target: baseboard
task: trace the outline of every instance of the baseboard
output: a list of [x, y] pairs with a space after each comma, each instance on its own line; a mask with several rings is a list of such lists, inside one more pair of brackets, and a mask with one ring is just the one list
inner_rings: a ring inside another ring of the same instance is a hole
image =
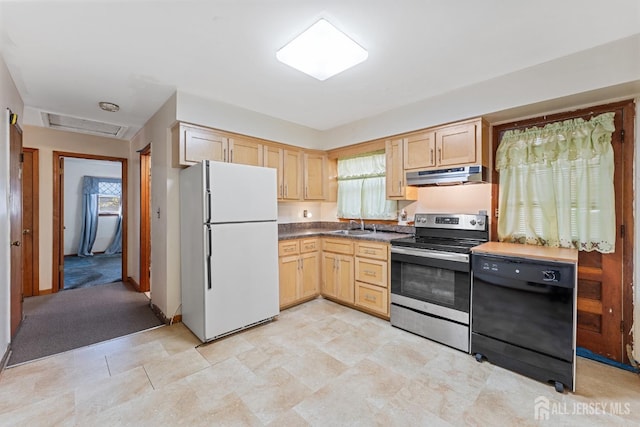
[[181, 314], [174, 315], [172, 319], [168, 318], [159, 308], [158, 306], [152, 303], [151, 302], [150, 306], [152, 310], [159, 318], [163, 323], [167, 324], [180, 323], [182, 318]]
[[52, 294], [52, 290], [51, 288], [49, 289], [40, 289], [38, 293], [38, 296]]
[[5, 352], [1, 360], [0, 361], [0, 376], [5, 369], [11, 354], [11, 343], [9, 343]]
[[128, 276], [127, 279], [128, 283], [130, 283], [134, 287], [137, 292], [141, 292], [139, 283], [132, 277]]

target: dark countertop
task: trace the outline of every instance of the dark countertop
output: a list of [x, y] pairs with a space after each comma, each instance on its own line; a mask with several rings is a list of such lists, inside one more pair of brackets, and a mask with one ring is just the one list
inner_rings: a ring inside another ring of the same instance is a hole
[[[317, 224], [312, 223], [307, 227], [280, 227], [279, 234], [279, 240], [285, 240], [309, 237], [328, 237], [343, 238], [372, 241], [387, 242], [399, 238], [410, 237], [414, 234], [411, 231], [412, 227], [379, 226], [384, 229], [364, 234], [341, 234], [336, 230], [345, 230], [343, 223], [329, 223]], [[371, 230], [371, 226], [367, 226], [367, 230]], [[334, 226], [330, 228], [331, 224]]]

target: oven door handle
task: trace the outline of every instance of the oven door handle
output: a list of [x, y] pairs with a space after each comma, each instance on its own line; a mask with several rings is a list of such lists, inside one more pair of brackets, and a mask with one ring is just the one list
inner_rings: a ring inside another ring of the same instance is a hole
[[469, 255], [457, 253], [436, 251], [425, 249], [415, 249], [403, 247], [396, 247], [392, 246], [390, 250], [392, 254], [396, 253], [397, 254], [415, 256], [425, 258], [439, 259], [440, 260], [469, 263]]

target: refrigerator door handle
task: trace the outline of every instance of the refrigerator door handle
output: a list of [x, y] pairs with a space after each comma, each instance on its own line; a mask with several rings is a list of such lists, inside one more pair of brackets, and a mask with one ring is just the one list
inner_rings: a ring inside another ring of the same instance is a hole
[[212, 199], [210, 191], [207, 191], [206, 194], [207, 207], [206, 218], [206, 222], [208, 223], [212, 222], [211, 221]]
[[212, 288], [212, 277], [211, 270], [212, 248], [212, 231], [210, 226], [207, 226], [207, 250], [206, 259], [207, 281], [207, 287], [210, 291]]

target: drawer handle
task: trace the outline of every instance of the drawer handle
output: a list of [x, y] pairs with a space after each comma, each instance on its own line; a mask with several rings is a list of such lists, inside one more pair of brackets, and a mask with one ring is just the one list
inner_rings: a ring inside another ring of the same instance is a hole
[[291, 252], [295, 250], [295, 248], [285, 248], [285, 252]]
[[376, 297], [369, 294], [365, 294], [364, 299], [367, 301], [372, 302], [376, 302]]
[[364, 250], [364, 253], [367, 254], [374, 254], [377, 252], [370, 250]]
[[363, 273], [368, 276], [376, 277], [377, 275], [375, 271], [365, 270]]

